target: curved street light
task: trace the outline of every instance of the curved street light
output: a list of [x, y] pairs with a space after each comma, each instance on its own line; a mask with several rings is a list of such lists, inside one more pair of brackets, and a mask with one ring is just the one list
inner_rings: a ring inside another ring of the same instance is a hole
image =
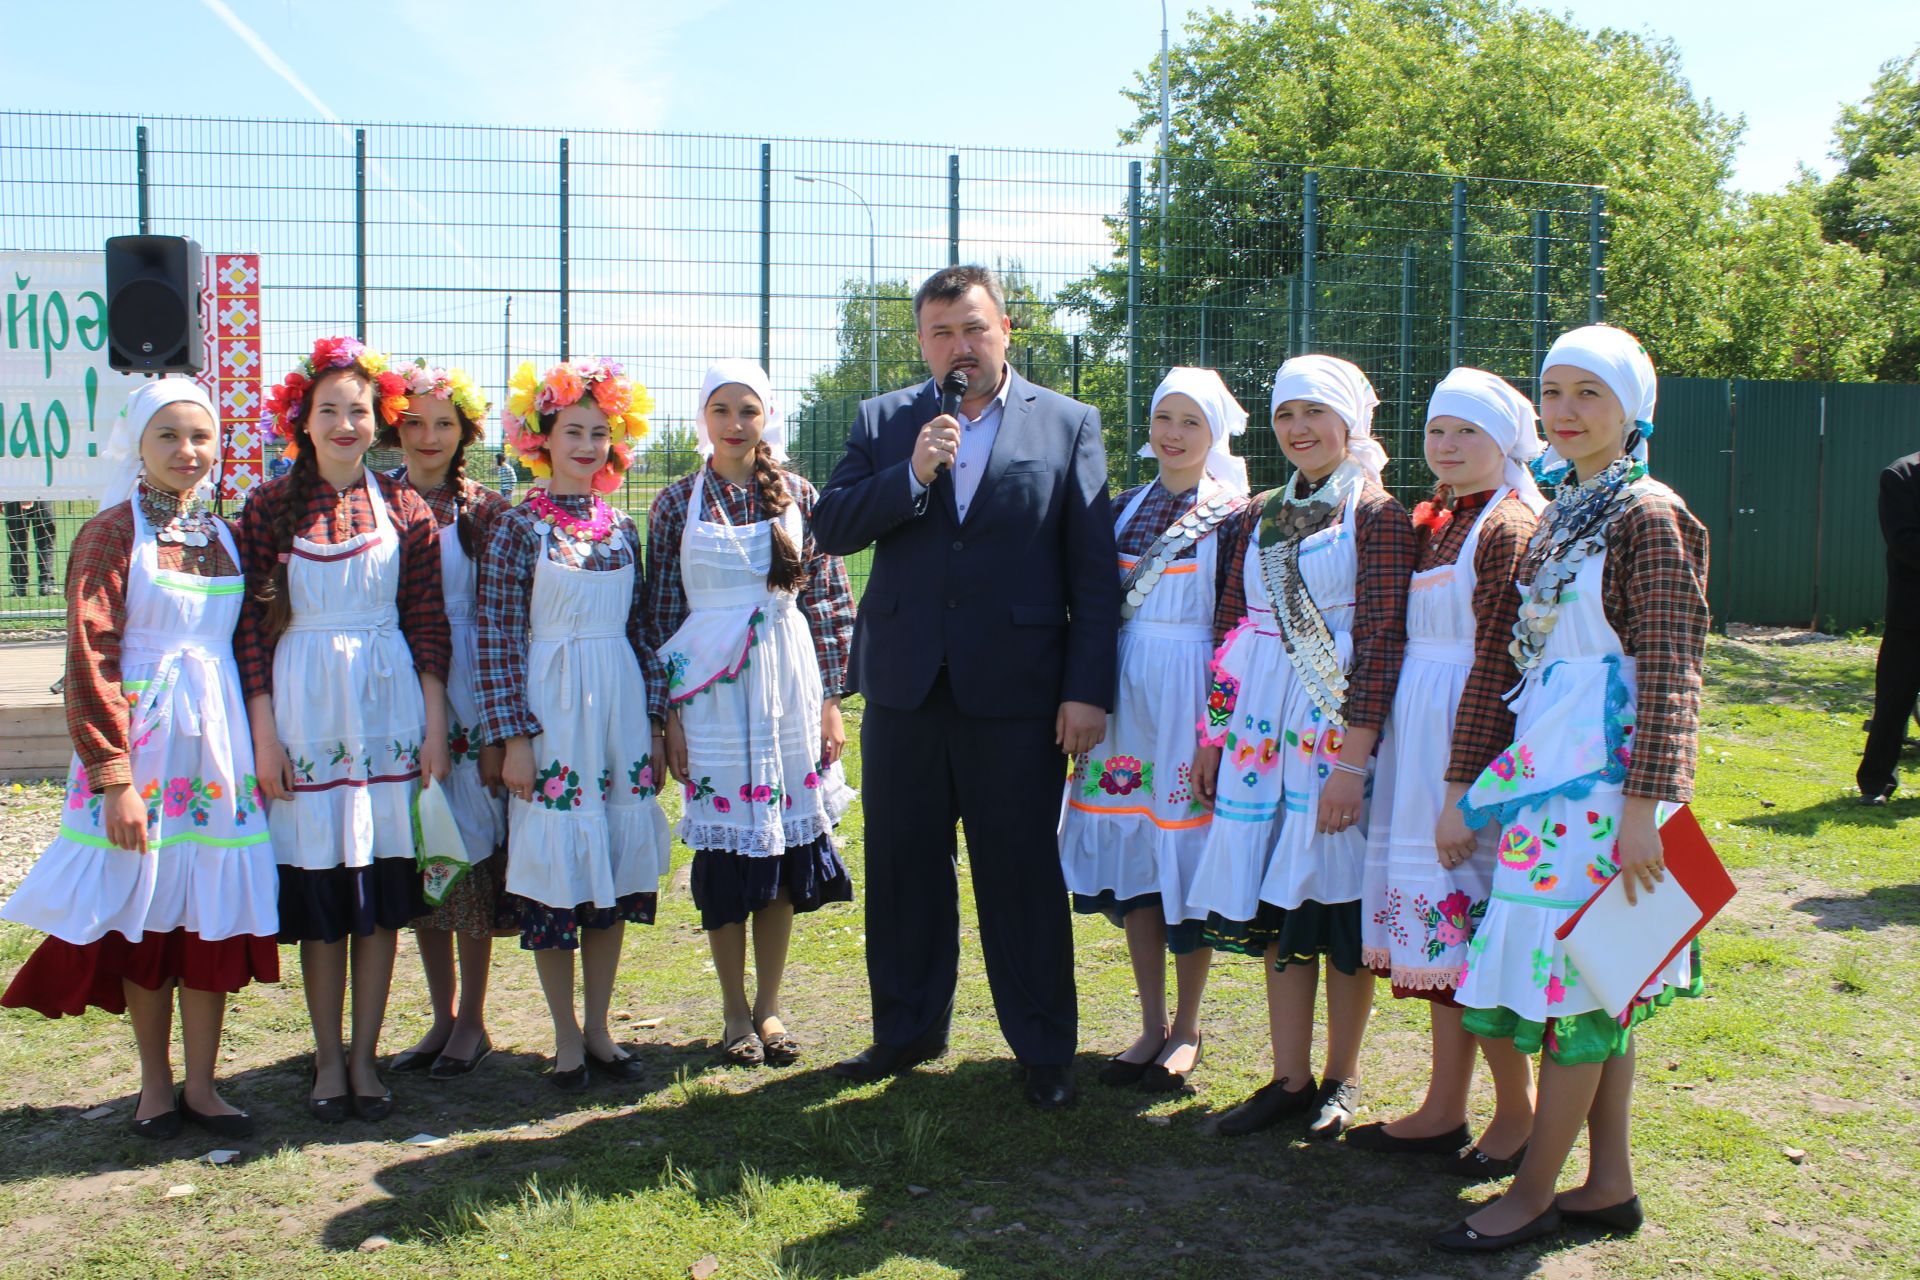
[[856, 200], [866, 212], [869, 223], [869, 241], [870, 365], [871, 393], [877, 396], [881, 391], [878, 346], [878, 304], [875, 265], [876, 225], [871, 207], [860, 193], [846, 184], [830, 178], [807, 175], [795, 175], [795, 180], [801, 183], [830, 185], [846, 192]]

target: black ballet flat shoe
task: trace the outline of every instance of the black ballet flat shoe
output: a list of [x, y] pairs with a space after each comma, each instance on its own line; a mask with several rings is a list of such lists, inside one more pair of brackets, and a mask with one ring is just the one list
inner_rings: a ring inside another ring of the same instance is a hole
[[1482, 1254], [1498, 1252], [1554, 1233], [1562, 1229], [1562, 1213], [1551, 1205], [1544, 1213], [1511, 1232], [1499, 1235], [1489, 1235], [1470, 1228], [1464, 1220], [1454, 1226], [1431, 1237], [1429, 1243], [1432, 1248], [1457, 1254]]
[[1490, 1181], [1506, 1178], [1517, 1172], [1524, 1158], [1527, 1146], [1523, 1144], [1507, 1158], [1491, 1156], [1476, 1145], [1469, 1146], [1441, 1166], [1444, 1172], [1473, 1181]]
[[363, 1121], [378, 1122], [388, 1117], [393, 1110], [394, 1100], [390, 1090], [378, 1095], [352, 1095], [351, 1100], [352, 1113]]
[[454, 1058], [443, 1053], [435, 1059], [428, 1073], [429, 1081], [444, 1082], [470, 1074], [478, 1068], [494, 1051], [490, 1041], [483, 1039], [475, 1053], [470, 1057], [463, 1059]]
[[350, 1095], [346, 1093], [324, 1098], [313, 1096], [312, 1089], [317, 1086], [317, 1063], [312, 1069], [306, 1107], [312, 1117], [324, 1123], [333, 1124], [343, 1123], [351, 1113]]
[[1108, 1059], [1099, 1069], [1097, 1078], [1101, 1084], [1111, 1087], [1125, 1087], [1138, 1085], [1155, 1065], [1152, 1059], [1140, 1062], [1129, 1062], [1117, 1055]]
[[1204, 1053], [1204, 1037], [1196, 1043], [1193, 1061], [1186, 1070], [1177, 1072], [1158, 1062], [1152, 1063], [1139, 1081], [1137, 1087], [1141, 1092], [1156, 1094], [1179, 1094], [1189, 1091], [1188, 1077], [1199, 1065]]
[[429, 1072], [442, 1055], [439, 1051], [429, 1051], [409, 1049], [392, 1055], [388, 1060], [385, 1068], [387, 1072], [398, 1074], [413, 1074]]
[[136, 1118], [129, 1126], [132, 1133], [141, 1138], [156, 1141], [168, 1140], [178, 1136], [182, 1128], [182, 1116], [176, 1101], [176, 1108], [142, 1120]]
[[645, 1068], [635, 1056], [627, 1055], [606, 1059], [600, 1058], [590, 1051], [585, 1051], [584, 1064], [591, 1073], [616, 1082], [629, 1083], [638, 1082], [645, 1077]]
[[1287, 1090], [1284, 1081], [1272, 1081], [1256, 1090], [1251, 1096], [1227, 1112], [1216, 1125], [1216, 1131], [1223, 1136], [1235, 1137], [1249, 1135], [1272, 1127], [1287, 1115], [1305, 1110], [1314, 1100], [1317, 1090], [1310, 1080], [1298, 1089]]
[[219, 1137], [234, 1139], [245, 1139], [254, 1135], [254, 1123], [249, 1114], [243, 1110], [230, 1114], [206, 1114], [195, 1111], [185, 1100], [183, 1089], [176, 1097], [177, 1112], [183, 1119]]
[[[564, 1093], [574, 1094], [585, 1091], [590, 1084], [587, 1062], [583, 1060], [581, 1066], [568, 1070], [560, 1070], [556, 1065], [548, 1078], [554, 1087]], [[587, 1055], [587, 1059], [591, 1060], [591, 1055]]]
[[1307, 1137], [1316, 1140], [1329, 1140], [1340, 1137], [1355, 1121], [1360, 1093], [1359, 1083], [1331, 1080], [1323, 1080], [1317, 1099], [1319, 1105], [1317, 1115], [1308, 1128]]
[[1645, 1217], [1639, 1198], [1636, 1194], [1627, 1200], [1614, 1205], [1595, 1209], [1574, 1209], [1555, 1204], [1565, 1224], [1599, 1228], [1605, 1235], [1630, 1236], [1636, 1233], [1644, 1223]]
[[1389, 1133], [1385, 1123], [1371, 1123], [1350, 1128], [1344, 1135], [1344, 1142], [1351, 1147], [1376, 1153], [1453, 1155], [1471, 1143], [1471, 1131], [1465, 1123], [1452, 1131], [1428, 1137], [1408, 1138]]

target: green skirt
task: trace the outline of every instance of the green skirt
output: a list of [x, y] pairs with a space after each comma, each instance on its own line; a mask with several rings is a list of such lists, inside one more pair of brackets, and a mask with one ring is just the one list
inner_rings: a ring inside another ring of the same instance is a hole
[[1631, 1046], [1632, 1030], [1680, 997], [1696, 998], [1704, 994], [1705, 987], [1701, 948], [1697, 939], [1690, 946], [1690, 984], [1685, 988], [1665, 987], [1651, 999], [1637, 1000], [1621, 1018], [1615, 1018], [1600, 1010], [1550, 1019], [1544, 1023], [1523, 1019], [1507, 1008], [1466, 1009], [1462, 1022], [1467, 1031], [1483, 1037], [1509, 1039], [1520, 1052], [1530, 1055], [1543, 1051], [1558, 1065], [1598, 1064], [1626, 1054]]

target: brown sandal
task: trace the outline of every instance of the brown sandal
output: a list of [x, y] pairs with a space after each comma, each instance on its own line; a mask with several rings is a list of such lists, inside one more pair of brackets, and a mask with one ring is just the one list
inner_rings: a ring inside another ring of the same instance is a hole
[[799, 1059], [803, 1052], [800, 1042], [787, 1032], [784, 1030], [763, 1038], [766, 1063], [770, 1066], [779, 1067], [790, 1065]]
[[716, 1054], [716, 1059], [721, 1065], [744, 1067], [760, 1066], [766, 1059], [765, 1048], [759, 1037], [754, 1032], [748, 1032], [726, 1043]]

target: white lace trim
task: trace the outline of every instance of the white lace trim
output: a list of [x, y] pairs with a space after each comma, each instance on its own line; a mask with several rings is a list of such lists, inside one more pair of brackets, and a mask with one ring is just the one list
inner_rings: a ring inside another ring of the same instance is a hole
[[784, 822], [777, 836], [771, 828], [764, 827], [748, 829], [721, 823], [699, 823], [683, 817], [675, 833], [691, 848], [736, 852], [750, 856], [776, 856], [793, 846], [809, 844], [833, 831], [838, 819], [836, 815], [823, 814]]

